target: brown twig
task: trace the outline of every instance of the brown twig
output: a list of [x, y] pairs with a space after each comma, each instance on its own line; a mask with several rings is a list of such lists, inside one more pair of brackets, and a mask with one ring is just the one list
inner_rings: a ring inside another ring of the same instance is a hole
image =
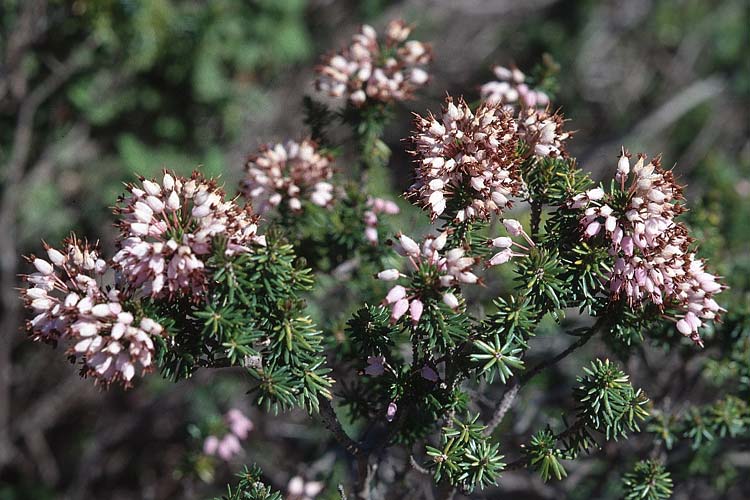
[[349, 437], [343, 429], [334, 410], [330, 400], [323, 397], [319, 397], [319, 401], [320, 415], [326, 428], [333, 434], [336, 439], [344, 448], [348, 452], [355, 457], [362, 455], [363, 450], [359, 444]]
[[484, 432], [484, 434], [488, 436], [492, 434], [497, 427], [502, 421], [507, 412], [509, 411], [521, 387], [520, 381], [516, 378], [511, 388], [506, 391], [500, 403], [496, 409]]
[[409, 455], [409, 462], [411, 466], [411, 468], [417, 472], [424, 475], [428, 475], [430, 474], [429, 470], [419, 464], [416, 460], [413, 455]]

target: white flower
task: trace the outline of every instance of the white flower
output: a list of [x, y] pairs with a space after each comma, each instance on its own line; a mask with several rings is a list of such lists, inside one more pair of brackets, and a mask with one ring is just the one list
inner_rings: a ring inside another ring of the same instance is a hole
[[671, 171], [662, 170], [658, 158], [647, 163], [642, 154], [631, 168], [627, 151], [623, 148], [619, 157], [615, 176], [619, 182], [615, 192], [608, 195], [599, 187], [574, 196], [569, 204], [571, 208], [583, 209], [581, 220], [583, 238], [603, 238], [615, 262], [608, 277], [609, 290], [613, 301], [624, 297], [630, 306], [639, 307], [649, 301], [663, 310], [675, 308], [678, 312], [677, 317], [672, 317], [679, 332], [702, 345], [698, 330], [706, 320], [715, 319], [722, 309], [712, 297], [723, 289], [716, 276], [705, 271], [703, 262], [690, 251], [692, 241], [689, 237], [687, 226], [675, 219], [685, 210], [681, 203], [681, 189], [675, 182]]
[[519, 69], [515, 67], [511, 69], [500, 66], [494, 66], [493, 71], [498, 80], [489, 82], [483, 85], [480, 90], [481, 98], [489, 103], [510, 106], [518, 104], [523, 108], [533, 108], [538, 107], [543, 108], [549, 105], [549, 97], [542, 91], [530, 88], [525, 82], [526, 77]]
[[215, 181], [206, 179], [196, 172], [188, 179], [165, 171], [161, 183], [144, 179], [141, 186], [128, 185], [129, 194], [115, 210], [120, 216], [120, 248], [113, 260], [126, 282], [132, 287], [152, 297], [165, 297], [184, 292], [197, 301], [202, 300], [206, 290], [207, 280], [204, 260], [211, 254], [215, 240], [220, 236], [226, 240], [226, 255], [250, 252], [254, 246], [265, 245], [265, 239], [257, 234], [257, 218], [250, 206], [241, 207], [233, 200], [227, 200]]
[[405, 22], [398, 20], [390, 22], [386, 28], [384, 40], [378, 40], [377, 34], [371, 26], [363, 25], [359, 33], [353, 36], [350, 44], [337, 53], [326, 57], [316, 69], [318, 75], [315, 83], [317, 90], [334, 97], [344, 97], [355, 106], [361, 106], [368, 100], [383, 102], [401, 101], [411, 98], [415, 91], [428, 83], [429, 75], [424, 68], [432, 59], [429, 46], [416, 40], [407, 40], [411, 29]]
[[328, 182], [333, 176], [332, 156], [319, 153], [317, 145], [310, 138], [299, 142], [291, 141], [281, 144], [263, 146], [257, 155], [250, 157], [245, 167], [245, 177], [240, 186], [241, 193], [250, 201], [257, 212], [262, 214], [284, 203], [292, 211], [297, 212], [302, 209], [302, 200], [308, 200], [319, 206], [328, 206], [333, 200], [333, 186]]
[[389, 269], [381, 271], [377, 274], [377, 278], [384, 281], [393, 281], [399, 278], [400, 274], [397, 269]]
[[142, 316], [140, 326], [133, 325], [133, 314], [123, 311], [118, 291], [114, 289], [108, 291], [100, 283], [109, 269], [105, 261], [99, 258], [97, 250], [85, 243], [81, 244], [74, 236], [65, 241], [65, 253], [47, 246], [47, 252], [53, 264], [40, 259], [32, 260], [37, 272], [23, 278], [30, 286], [21, 292], [26, 306], [36, 311], [35, 317], [26, 324], [33, 339], [68, 344], [68, 353], [81, 361], [84, 368], [83, 373], [106, 385], [116, 382], [129, 386], [137, 371], [144, 372], [153, 370], [154, 343], [151, 337], [162, 335], [162, 327], [151, 319]]
[[493, 213], [499, 214], [511, 204], [509, 197], [517, 194], [522, 185], [518, 169], [516, 124], [511, 115], [499, 107], [481, 103], [475, 114], [462, 98], [457, 103], [449, 96], [440, 116], [415, 117], [416, 130], [411, 138], [415, 146], [413, 153], [416, 164], [416, 179], [407, 194], [428, 211], [433, 219], [443, 215], [451, 201], [461, 200], [460, 206], [455, 207], [456, 212], [450, 215], [457, 220], [486, 219]]

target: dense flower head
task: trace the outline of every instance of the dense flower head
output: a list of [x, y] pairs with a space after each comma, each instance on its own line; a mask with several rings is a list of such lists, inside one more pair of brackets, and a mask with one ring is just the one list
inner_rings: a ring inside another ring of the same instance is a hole
[[425, 238], [421, 245], [406, 235], [398, 234], [395, 246], [396, 252], [407, 258], [412, 269], [411, 276], [404, 275], [396, 269], [386, 269], [377, 274], [378, 280], [393, 281], [408, 277], [412, 277], [410, 286], [395, 285], [391, 288], [383, 302], [390, 307], [392, 321], [397, 321], [408, 312], [414, 325], [419, 322], [426, 301], [437, 297], [452, 309], [459, 308], [459, 301], [451, 291], [461, 284], [478, 284], [482, 280], [473, 272], [473, 268], [478, 262], [478, 258], [467, 256], [464, 248], [445, 249], [448, 233], [444, 232], [437, 236]]
[[316, 69], [318, 76], [316, 80], [316, 89], [334, 97], [344, 97], [355, 106], [360, 106], [369, 100], [379, 102], [403, 101], [412, 97], [415, 91], [427, 83], [430, 78], [424, 67], [432, 60], [430, 45], [414, 40], [407, 40], [412, 29], [403, 20], [394, 20], [387, 25], [383, 40], [379, 40], [375, 29], [368, 25], [363, 25], [358, 33], [353, 36], [350, 44], [337, 53], [327, 56]]
[[432, 219], [439, 217], [449, 208], [455, 211], [455, 220], [487, 219], [492, 213], [500, 213], [511, 205], [510, 198], [518, 193], [522, 186], [518, 165], [519, 161], [516, 152], [518, 138], [515, 120], [509, 112], [496, 105], [482, 103], [474, 113], [462, 97], [456, 101], [450, 95], [446, 100], [446, 106], [438, 117], [430, 113], [427, 117], [417, 116], [415, 121], [416, 129], [412, 136], [416, 166], [416, 178], [407, 195], [430, 212]]
[[585, 208], [581, 221], [584, 238], [591, 238], [601, 235], [605, 240], [614, 259], [614, 264], [608, 278], [610, 293], [615, 300], [623, 298], [633, 307], [638, 307], [649, 301], [664, 310], [671, 307], [679, 311], [673, 318], [679, 331], [697, 343], [702, 344], [698, 330], [705, 320], [712, 320], [723, 310], [712, 297], [724, 288], [718, 277], [706, 271], [704, 263], [691, 250], [692, 240], [689, 236], [687, 227], [675, 218], [685, 210], [681, 202], [681, 187], [676, 184], [672, 172], [662, 169], [658, 158], [647, 162], [645, 155], [640, 155], [636, 163], [631, 167], [628, 153], [622, 149], [615, 177], [618, 184], [610, 194], [598, 187], [575, 196], [571, 202], [571, 208]]
[[565, 143], [571, 134], [564, 130], [564, 119], [560, 113], [552, 113], [548, 110], [526, 109], [519, 112], [518, 123], [518, 136], [527, 143], [536, 156], [554, 157], [567, 156]]
[[215, 181], [207, 179], [195, 171], [188, 179], [165, 171], [161, 181], [142, 179], [140, 183], [127, 185], [128, 194], [121, 198], [115, 213], [120, 214], [120, 249], [113, 259], [116, 267], [130, 286], [151, 297], [169, 297], [183, 292], [200, 301], [207, 288], [206, 260], [219, 238], [225, 241], [227, 255], [250, 252], [254, 245], [265, 245], [265, 238], [257, 234], [257, 218], [249, 205], [242, 207], [233, 200], [227, 200]]
[[494, 66], [493, 71], [498, 80], [489, 82], [483, 85], [480, 90], [482, 99], [492, 104], [498, 104], [512, 107], [518, 105], [522, 108], [544, 108], [548, 106], [550, 102], [548, 95], [542, 91], [530, 88], [526, 80], [526, 75], [516, 67], [507, 68], [502, 66]]
[[282, 204], [294, 212], [302, 211], [302, 200], [308, 200], [318, 206], [327, 206], [334, 200], [333, 187], [329, 182], [333, 174], [332, 157], [319, 151], [315, 142], [306, 139], [300, 142], [288, 141], [284, 144], [264, 145], [258, 154], [249, 158], [245, 167], [245, 177], [241, 184], [241, 192], [251, 203], [256, 212], [262, 214]]
[[119, 290], [105, 287], [102, 283], [104, 276], [110, 269], [109, 264], [99, 257], [97, 249], [79, 241], [73, 236], [64, 242], [62, 250], [46, 246], [48, 260], [33, 256], [28, 259], [36, 267], [36, 272], [22, 277], [29, 287], [21, 291], [25, 304], [35, 315], [26, 325], [33, 339], [56, 343], [61, 342], [67, 344], [69, 354], [82, 361], [84, 375], [94, 377], [97, 382], [107, 385], [117, 381], [129, 386], [137, 371], [146, 372], [153, 369], [154, 344], [151, 336], [162, 335], [163, 328], [148, 317], [137, 318], [135, 313], [127, 311]]
[[370, 197], [367, 201], [368, 210], [364, 212], [365, 232], [365, 237], [368, 242], [373, 245], [378, 244], [378, 215], [382, 214], [391, 215], [396, 215], [401, 211], [395, 202], [381, 198], [375, 197]]

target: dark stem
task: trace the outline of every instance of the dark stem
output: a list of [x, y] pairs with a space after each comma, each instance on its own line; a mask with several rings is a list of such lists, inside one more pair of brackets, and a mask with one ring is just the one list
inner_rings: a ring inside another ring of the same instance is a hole
[[356, 457], [360, 456], [363, 452], [361, 446], [347, 435], [343, 429], [334, 410], [330, 400], [323, 397], [318, 397], [321, 419], [328, 430], [332, 432], [337, 441], [351, 454]]
[[542, 208], [542, 203], [536, 200], [531, 200], [531, 238], [535, 240], [537, 239], [541, 222]]
[[485, 435], [491, 435], [497, 427], [502, 421], [504, 417], [510, 409], [520, 389], [541, 372], [557, 363], [579, 348], [586, 344], [590, 339], [599, 329], [600, 321], [597, 321], [585, 334], [581, 335], [579, 339], [557, 355], [541, 362], [516, 379], [512, 385], [506, 392], [494, 412], [492, 417], [485, 430]]
[[581, 335], [577, 341], [572, 344], [567, 348], [555, 356], [541, 362], [525, 373], [520, 378], [520, 385], [523, 386], [540, 373], [546, 369], [556, 364], [576, 350], [586, 344], [596, 332], [598, 330], [599, 322], [596, 322], [585, 334]]

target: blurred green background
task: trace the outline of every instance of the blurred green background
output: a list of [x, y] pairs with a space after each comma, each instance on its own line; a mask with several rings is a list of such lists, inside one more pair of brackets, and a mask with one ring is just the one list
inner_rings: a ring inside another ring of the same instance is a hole
[[218, 468], [213, 483], [183, 477], [177, 472], [195, 446], [189, 424], [204, 421], [233, 404], [247, 409], [258, 426], [246, 448], [248, 461], [259, 461], [275, 487], [283, 488], [292, 475], [333, 464], [332, 455], [298, 412], [273, 421], [246, 407], [241, 373], [204, 374], [173, 386], [153, 376], [130, 392], [100, 392], [79, 377], [58, 352], [28, 343], [19, 329], [24, 317], [16, 294], [17, 274], [26, 270], [20, 256], [38, 250], [41, 238], [55, 244], [73, 230], [111, 246], [112, 222], [108, 210], [124, 182], [168, 168], [187, 173], [198, 166], [210, 175], [221, 174], [232, 192], [247, 154], [266, 141], [304, 137], [301, 97], [311, 91], [315, 58], [345, 42], [363, 21], [379, 27], [397, 16], [416, 24], [415, 38], [434, 43], [433, 82], [418, 100], [401, 106], [385, 140], [392, 149], [393, 197], [409, 184], [411, 170], [401, 140], [410, 130], [410, 112], [437, 108], [446, 91], [476, 99], [479, 85], [492, 78], [491, 65], [513, 63], [529, 71], [548, 54], [560, 65], [558, 104], [576, 132], [569, 149], [598, 178], [614, 166], [620, 145], [652, 155], [661, 152], [666, 166], [674, 165], [690, 199], [701, 197], [721, 215], [709, 221], [725, 235], [734, 255], [748, 256], [750, 228], [750, 7], [747, 0], [633, 0], [629, 1], [483, 0], [212, 0], [0, 0], [0, 282], [2, 286], [0, 345], [0, 499], [39, 498], [200, 498], [220, 491], [233, 469]]

